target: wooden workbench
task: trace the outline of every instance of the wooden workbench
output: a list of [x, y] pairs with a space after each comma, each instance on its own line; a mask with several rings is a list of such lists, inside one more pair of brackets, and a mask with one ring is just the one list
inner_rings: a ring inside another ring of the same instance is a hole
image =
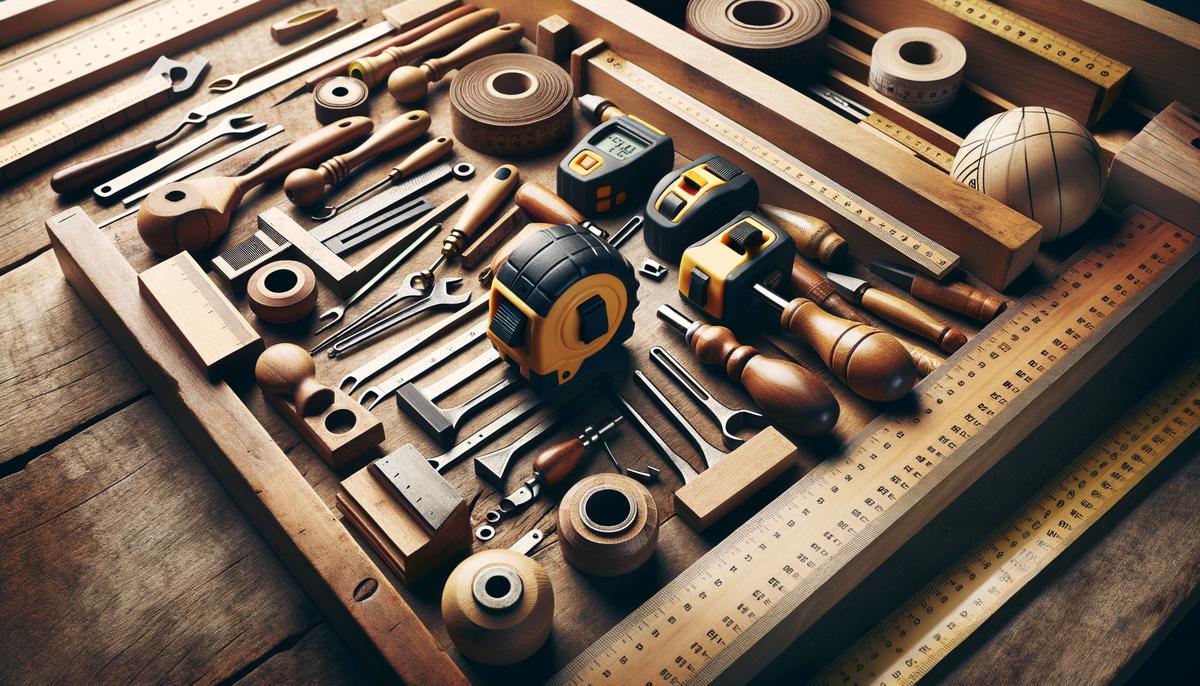
[[[4, 213], [0, 223], [0, 464], [0, 611], [7, 639], [0, 643], [0, 683], [95, 682], [353, 682], [363, 678], [352, 655], [181, 436], [124, 358], [65, 281], [48, 246], [43, 221], [66, 206], [48, 189], [46, 170], [2, 192]], [[935, 673], [946, 682], [1101, 683], [1128, 676], [1195, 601], [1200, 583], [1200, 539], [1191, 535], [1200, 489], [1200, 448], [1195, 440], [1134, 494]], [[261, 59], [267, 26], [295, 8], [266, 17], [197, 49], [214, 64], [213, 75], [239, 70]], [[261, 148], [273, 147], [312, 127], [311, 103], [303, 97], [271, 110], [268, 106], [290, 87], [282, 86], [238, 108], [289, 130]], [[76, 154], [76, 159], [120, 147], [207, 98], [199, 92], [155, 118]], [[149, 0], [130, 0], [115, 8], [3, 51], [7, 60]], [[235, 220], [242, 231], [282, 196], [274, 190], [252, 194]], [[142, 76], [137, 73], [39, 116], [45, 119], [88, 104]], [[618, 617], [642, 602], [649, 590], [614, 594], [609, 607], [587, 609]], [[570, 623], [556, 624], [556, 644], [580, 648], [595, 637], [595, 628], [580, 626], [580, 636], [563, 636]], [[337, 2], [345, 16], [376, 16], [387, 1]], [[1147, 387], [1141, 380], [1105, 379], [1096, 398], [1117, 397], [1125, 386]], [[271, 431], [288, 452], [308, 450], [293, 433]], [[852, 596], [830, 618], [855, 616], [855, 605], [880, 599]], [[549, 182], [548, 163], [522, 167], [526, 177]], [[112, 227], [117, 242], [137, 241], [128, 220]], [[979, 532], [992, 520], [984, 509], [972, 512]], [[113, 214], [87, 201], [83, 204], [98, 220]], [[261, 150], [228, 161], [223, 168], [236, 169]], [[661, 559], [661, 569], [677, 571], [680, 560]], [[1056, 437], [1044, 436], [1039, 446], [1049, 452]], [[970, 524], [944, 536], [970, 536]], [[897, 589], [888, 602], [899, 603], [908, 589]]]

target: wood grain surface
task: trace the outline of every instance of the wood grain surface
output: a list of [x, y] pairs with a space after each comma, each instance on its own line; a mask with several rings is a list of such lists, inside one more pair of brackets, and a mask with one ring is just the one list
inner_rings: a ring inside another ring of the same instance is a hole
[[[0, 220], [0, 509], [0, 579], [7, 640], [0, 643], [0, 683], [93, 682], [358, 683], [365, 678], [355, 659], [189, 446], [64, 279], [48, 247], [43, 220], [75, 203], [100, 221], [116, 212], [84, 198], [57, 198], [48, 188], [51, 167], [1, 191], [6, 210]], [[1039, 581], [937, 675], [945, 682], [1019, 682], [1036, 676], [1097, 683], [1128, 675], [1195, 600], [1200, 582], [1200, 539], [1175, 533], [1194, 519], [1200, 450], [1194, 443], [1087, 542]], [[777, 338], [785, 352], [832, 386], [844, 410], [831, 440], [802, 442], [801, 465], [702, 536], [674, 517], [670, 493], [681, 484], [635, 430], [623, 428], [612, 445], [627, 467], [660, 466], [665, 484], [652, 488], [662, 521], [658, 552], [630, 576], [613, 579], [582, 577], [563, 562], [554, 534], [534, 554], [551, 575], [558, 607], [549, 643], [528, 662], [514, 667], [486, 669], [456, 657], [470, 678], [495, 683], [518, 677], [532, 684], [546, 677], [677, 574], [755, 507], [764, 503], [868, 421], [873, 407], [847, 393], [809, 350]], [[652, 344], [664, 345], [729, 405], [749, 405], [745, 393], [718, 372], [701, 369], [681, 340], [653, 317], [658, 303], [678, 304], [677, 295], [643, 280], [630, 359], [655, 377], [644, 351]], [[340, 480], [264, 401], [249, 382], [238, 388], [252, 411], [329, 506]], [[321, 3], [305, 2], [259, 19], [197, 49], [220, 74], [260, 62], [269, 24]], [[317, 128], [307, 95], [272, 109], [269, 105], [292, 88], [288, 83], [237, 108], [288, 128], [271, 147]], [[172, 122], [207, 96], [198, 93], [148, 120], [72, 155], [70, 162], [122, 147]], [[402, 593], [443, 646], [450, 647], [438, 610], [443, 573]], [[494, 546], [509, 546], [532, 526], [553, 527], [555, 491], [500, 527]], [[253, 231], [255, 214], [285, 201], [278, 183], [248, 194], [225, 241], [239, 240]], [[430, 456], [439, 451], [389, 402], [377, 412], [388, 428], [389, 449], [411, 440]], [[131, 1], [5, 50], [13, 58], [146, 2]], [[471, 502], [476, 520], [503, 495], [478, 481], [464, 464], [447, 475]], [[109, 234], [138, 271], [154, 263], [128, 219], [109, 227]], [[4, 136], [84, 106], [142, 77], [136, 73], [4, 131]], [[625, 392], [683, 456], [699, 467], [694, 451], [634, 387]], [[433, 115], [432, 135], [450, 133], [444, 81], [422, 105]], [[553, 186], [554, 154], [519, 161], [522, 178]], [[318, 378], [329, 383], [371, 356], [370, 349], [340, 361], [318, 360]], [[364, 188], [400, 158], [399, 153], [364, 166], [342, 192]], [[606, 401], [544, 438], [542, 445], [567, 436], [613, 408]], [[377, 18], [386, 1], [335, 2], [345, 17]], [[267, 342], [305, 337], [314, 324], [308, 320], [295, 326], [262, 326]], [[441, 403], [456, 404], [499, 377], [495, 369]], [[475, 163], [481, 177], [499, 164], [456, 145], [456, 159]], [[215, 167], [215, 173], [233, 173], [266, 150], [254, 149]], [[370, 102], [377, 122], [400, 112], [390, 98], [377, 95]], [[1040, 256], [1035, 270], [1044, 274], [1069, 247]], [[528, 475], [530, 455], [513, 465], [509, 486]], [[428, 263], [437, 248], [433, 241], [411, 261], [410, 270]], [[450, 181], [430, 197], [437, 201], [465, 187]], [[1119, 583], [1122, 599], [1099, 592], [1099, 581]], [[646, 250], [636, 238], [626, 248], [636, 265]], [[721, 436], [702, 418], [697, 428], [716, 445]], [[584, 474], [609, 470], [600, 456], [585, 464]], [[505, 409], [504, 405], [471, 421], [479, 427]], [[691, 402], [658, 376], [682, 408]], [[767, 341], [750, 340], [768, 353], [782, 352]], [[336, 303], [323, 287], [319, 310]], [[497, 448], [525, 429], [519, 427], [495, 442]], [[970, 334], [975, 324], [947, 316]], [[898, 604], [904, 596], [893, 587], [887, 598]], [[978, 516], [999, 518], [998, 504]], [[831, 621], [855, 616], [838, 609]], [[933, 350], [910, 336], [908, 343]], [[903, 555], [895, 564], [913, 566]]]

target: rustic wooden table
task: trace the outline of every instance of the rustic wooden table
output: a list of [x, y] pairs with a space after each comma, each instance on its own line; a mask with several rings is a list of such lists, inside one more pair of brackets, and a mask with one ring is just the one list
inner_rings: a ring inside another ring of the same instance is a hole
[[[0, 683], [191, 682], [355, 682], [364, 679], [352, 655], [181, 436], [103, 330], [67, 285], [47, 244], [43, 220], [78, 200], [62, 201], [48, 189], [49, 169], [4, 190], [0, 250], [0, 513], [0, 613], [5, 629], [0, 646]], [[1200, 538], [1191, 535], [1200, 491], [1200, 449], [1194, 440], [1120, 507], [939, 668], [932, 680], [974, 683], [1103, 683], [1128, 677], [1195, 602], [1200, 581]], [[208, 57], [218, 75], [258, 62], [266, 47], [266, 26], [294, 9], [263, 18], [193, 50]], [[284, 141], [312, 127], [311, 103], [305, 97], [268, 109], [289, 88], [280, 87], [239, 108], [288, 127]], [[129, 0], [84, 21], [3, 50], [0, 61], [11, 59], [152, 0]], [[123, 146], [207, 97], [200, 92], [143, 126], [135, 126], [76, 155], [74, 159]], [[141, 76], [134, 74], [17, 125], [30, 128], [104, 97]], [[243, 227], [279, 197], [274, 191], [254, 195], [238, 216]], [[376, 16], [387, 1], [338, 2], [345, 16]], [[854, 603], [879, 602], [879, 598], [851, 598], [831, 620], [854, 613]], [[97, 208], [90, 199], [82, 203], [98, 220], [116, 212]], [[897, 589], [885, 602], [900, 603], [908, 589]], [[1105, 388], [1119, 394], [1124, 380], [1112, 379]], [[225, 166], [232, 169], [255, 156], [250, 153]], [[610, 612], [629, 610], [616, 599]]]

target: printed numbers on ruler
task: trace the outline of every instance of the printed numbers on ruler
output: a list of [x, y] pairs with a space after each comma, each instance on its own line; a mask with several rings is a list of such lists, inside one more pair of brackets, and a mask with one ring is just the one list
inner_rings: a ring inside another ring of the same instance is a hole
[[864, 121], [877, 130], [891, 138], [915, 153], [922, 159], [941, 169], [948, 174], [952, 169], [955, 156], [945, 151], [883, 116], [876, 113], [870, 113]]

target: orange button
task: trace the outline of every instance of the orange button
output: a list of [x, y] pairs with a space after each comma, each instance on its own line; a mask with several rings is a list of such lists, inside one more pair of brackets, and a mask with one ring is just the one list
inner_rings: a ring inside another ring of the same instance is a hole
[[596, 212], [600, 213], [608, 211], [612, 206], [611, 200], [602, 200], [596, 203]]
[[605, 198], [609, 197], [612, 193], [612, 186], [606, 185], [599, 188], [596, 193], [596, 198]]
[[582, 175], [587, 175], [602, 164], [603, 160], [590, 151], [585, 150], [580, 152], [571, 162], [570, 166]]
[[625, 202], [626, 198], [626, 192], [619, 192], [616, 196], [615, 200], [615, 204], [619, 206]]

